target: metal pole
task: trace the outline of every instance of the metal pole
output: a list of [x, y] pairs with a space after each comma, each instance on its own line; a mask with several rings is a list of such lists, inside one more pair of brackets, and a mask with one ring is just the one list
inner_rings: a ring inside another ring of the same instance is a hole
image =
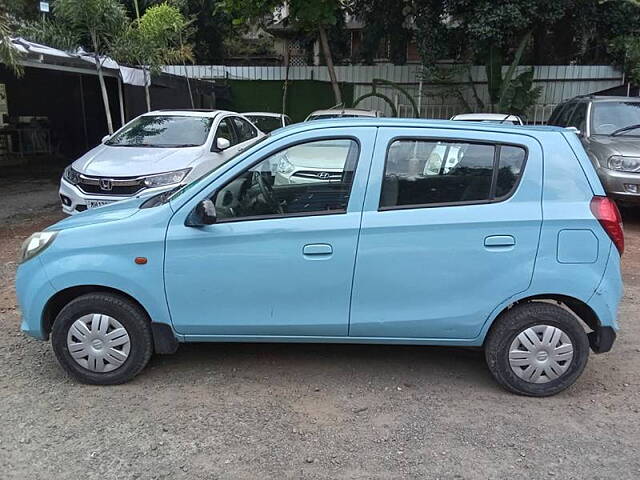
[[125, 114], [124, 107], [123, 92], [122, 81], [120, 77], [118, 79], [118, 94], [120, 110], [120, 115], [121, 125], [122, 127], [125, 123]]
[[83, 128], [84, 133], [85, 147], [88, 151], [89, 148], [88, 141], [88, 135], [86, 117], [86, 111], [84, 97], [83, 85], [82, 78], [82, 74], [78, 75], [80, 90], [80, 100], [82, 112]]
[[423, 88], [423, 84], [422, 75], [420, 78], [418, 92], [418, 104], [417, 106], [418, 110], [417, 114], [417, 118], [421, 118], [422, 117], [421, 112], [422, 98]]

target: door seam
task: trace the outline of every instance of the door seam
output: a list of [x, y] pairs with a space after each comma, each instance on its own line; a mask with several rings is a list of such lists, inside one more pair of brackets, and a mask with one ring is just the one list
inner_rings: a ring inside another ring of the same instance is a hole
[[359, 245], [362, 227], [364, 213], [364, 209], [368, 192], [371, 172], [378, 145], [377, 144], [377, 139], [379, 131], [379, 127], [375, 127], [375, 132], [374, 136], [372, 153], [371, 154], [362, 199], [362, 203], [360, 206], [360, 218], [356, 240], [355, 253], [353, 261], [351, 282], [349, 300], [349, 304], [347, 336], [350, 336], [353, 293], [354, 289], [356, 268], [359, 249]]

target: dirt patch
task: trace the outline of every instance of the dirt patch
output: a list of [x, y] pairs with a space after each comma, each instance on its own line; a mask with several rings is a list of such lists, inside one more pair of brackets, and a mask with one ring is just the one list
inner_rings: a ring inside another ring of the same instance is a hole
[[505, 392], [494, 383], [479, 352], [461, 349], [380, 346], [240, 344], [185, 345], [173, 356], [155, 356], [146, 370], [130, 384], [104, 388], [81, 385], [70, 380], [57, 365], [49, 344], [33, 340], [19, 333], [19, 315], [15, 304], [13, 280], [18, 248], [26, 236], [61, 217], [53, 212], [15, 221], [0, 228], [0, 390], [1, 394], [0, 469], [2, 478], [203, 479], [308, 478], [364, 479], [491, 478], [635, 479], [640, 477], [640, 327], [638, 320], [640, 293], [640, 215], [626, 212], [627, 250], [623, 261], [626, 291], [621, 311], [621, 334], [611, 354], [592, 356], [584, 374], [575, 386], [556, 397], [545, 399], [520, 398]]

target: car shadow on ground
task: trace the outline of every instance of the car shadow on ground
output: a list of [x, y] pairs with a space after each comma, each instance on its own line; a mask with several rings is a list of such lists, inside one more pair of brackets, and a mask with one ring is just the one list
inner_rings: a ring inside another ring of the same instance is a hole
[[211, 373], [224, 376], [242, 375], [248, 379], [275, 378], [289, 383], [292, 379], [302, 379], [309, 382], [328, 382], [344, 385], [355, 378], [357, 382], [365, 383], [372, 381], [393, 384], [397, 382], [411, 384], [418, 382], [445, 383], [455, 379], [465, 383], [495, 387], [484, 360], [481, 349], [392, 345], [326, 344], [226, 343], [191, 343], [182, 345], [174, 355], [155, 355], [146, 371], [141, 375], [155, 381], [154, 377], [173, 377], [180, 382], [190, 383], [206, 378]]

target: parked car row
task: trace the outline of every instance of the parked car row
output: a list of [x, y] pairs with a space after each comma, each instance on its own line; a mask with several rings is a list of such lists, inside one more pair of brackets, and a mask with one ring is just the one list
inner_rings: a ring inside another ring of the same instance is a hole
[[[143, 114], [125, 125], [111, 136], [104, 137], [102, 143], [88, 152], [65, 169], [61, 181], [59, 193], [64, 213], [74, 214], [136, 196], [153, 194], [175, 189], [192, 181], [222, 165], [270, 132], [291, 124], [291, 120], [287, 115], [265, 112], [251, 112], [244, 114], [219, 110], [165, 110]], [[294, 183], [299, 175], [331, 175], [331, 168], [326, 171], [305, 170], [305, 159], [283, 158], [281, 162], [281, 179], [285, 178]], [[313, 112], [306, 120], [312, 120], [342, 117], [379, 117], [381, 112], [351, 109], [333, 109]]]

